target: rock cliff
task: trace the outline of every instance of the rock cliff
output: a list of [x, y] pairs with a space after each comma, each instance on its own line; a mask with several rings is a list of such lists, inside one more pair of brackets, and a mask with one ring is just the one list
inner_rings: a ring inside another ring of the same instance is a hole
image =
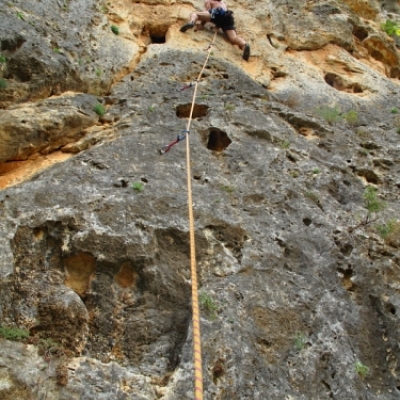
[[[390, 27], [400, 27], [400, 2], [395, 0], [262, 0], [255, 2], [229, 0], [238, 32], [252, 47], [249, 63], [219, 32], [198, 89], [190, 131], [196, 244], [200, 295], [205, 399], [338, 399], [398, 399], [400, 395], [400, 160], [400, 39]], [[157, 150], [177, 137], [186, 127], [194, 90], [179, 90], [199, 75], [213, 30], [179, 32], [193, 9], [202, 9], [201, 1], [140, 0], [97, 1], [93, 0], [0, 0], [0, 398], [5, 399], [194, 399], [185, 146], [179, 143], [162, 157]]]

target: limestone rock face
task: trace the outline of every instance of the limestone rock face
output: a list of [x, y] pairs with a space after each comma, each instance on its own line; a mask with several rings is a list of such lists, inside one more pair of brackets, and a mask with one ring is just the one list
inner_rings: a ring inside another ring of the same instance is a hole
[[[190, 148], [197, 269], [200, 295], [204, 389], [204, 399], [398, 399], [400, 391], [399, 343], [400, 233], [400, 64], [398, 38], [387, 35], [380, 26], [388, 19], [400, 22], [399, 1], [230, 1], [238, 33], [251, 45], [251, 59], [245, 63], [238, 48], [231, 46], [219, 31], [193, 98], [193, 84], [203, 66], [213, 32], [207, 24], [204, 30], [178, 31], [193, 9], [202, 9], [202, 2], [148, 1], [99, 2], [91, 0], [22, 2], [0, 0], [0, 366], [0, 399], [193, 399], [194, 394], [190, 259], [186, 171], [186, 140]], [[162, 156], [159, 150], [185, 134], [191, 111], [190, 133]]]

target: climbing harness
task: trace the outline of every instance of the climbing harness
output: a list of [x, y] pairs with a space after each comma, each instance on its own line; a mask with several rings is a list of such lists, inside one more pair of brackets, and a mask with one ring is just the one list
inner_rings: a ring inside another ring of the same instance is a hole
[[193, 334], [193, 350], [194, 372], [195, 400], [203, 400], [203, 382], [202, 361], [201, 344], [200, 317], [198, 295], [197, 269], [196, 264], [195, 238], [192, 194], [191, 179], [190, 142], [190, 136], [189, 134], [196, 97], [198, 84], [202, 76], [210, 56], [212, 47], [216, 39], [217, 31], [216, 29], [212, 42], [207, 49], [207, 56], [200, 72], [198, 76], [189, 87], [194, 86], [194, 90], [190, 112], [186, 130], [184, 130], [185, 136], [178, 136], [176, 140], [165, 146], [160, 149], [160, 154], [164, 154], [169, 151], [172, 146], [178, 143], [186, 138], [187, 185], [188, 197], [189, 228], [190, 246], [191, 285], [192, 289], [192, 312]]

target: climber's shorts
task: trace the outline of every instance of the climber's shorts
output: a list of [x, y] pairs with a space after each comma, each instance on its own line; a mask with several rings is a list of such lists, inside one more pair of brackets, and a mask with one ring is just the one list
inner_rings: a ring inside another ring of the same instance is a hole
[[233, 16], [233, 12], [229, 11], [227, 11], [223, 14], [215, 14], [211, 13], [212, 9], [210, 12], [211, 16], [211, 22], [215, 24], [218, 28], [220, 28], [224, 31], [231, 30], [235, 30], [234, 20]]

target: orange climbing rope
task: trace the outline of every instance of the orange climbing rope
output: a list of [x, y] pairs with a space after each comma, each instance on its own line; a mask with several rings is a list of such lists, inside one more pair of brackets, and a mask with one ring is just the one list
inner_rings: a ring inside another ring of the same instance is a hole
[[192, 103], [186, 130], [186, 146], [187, 168], [187, 178], [188, 200], [189, 220], [190, 242], [191, 278], [192, 284], [192, 311], [193, 333], [193, 354], [194, 366], [195, 388], [195, 400], [203, 400], [203, 381], [202, 362], [201, 343], [200, 322], [200, 318], [198, 296], [197, 270], [196, 263], [194, 224], [191, 178], [190, 145], [189, 135], [193, 112], [197, 91], [198, 83], [201, 78], [210, 56], [212, 47], [215, 41], [217, 33], [216, 29], [212, 42], [207, 49], [207, 56], [203, 66], [195, 82]]

